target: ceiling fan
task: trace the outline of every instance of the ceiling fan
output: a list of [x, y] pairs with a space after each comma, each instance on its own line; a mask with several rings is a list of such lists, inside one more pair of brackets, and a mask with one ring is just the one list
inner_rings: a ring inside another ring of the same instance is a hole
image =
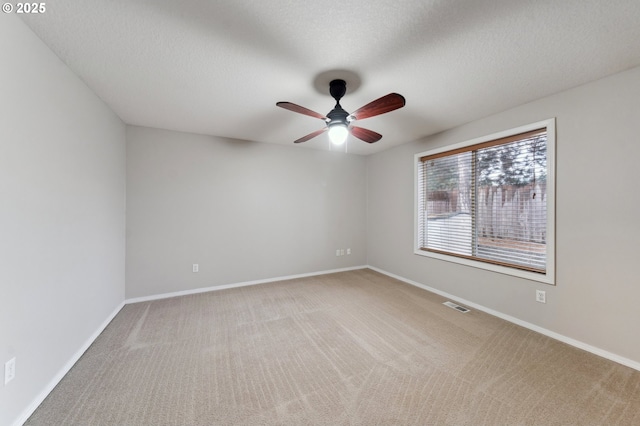
[[372, 117], [398, 109], [405, 105], [405, 99], [401, 94], [391, 93], [367, 104], [350, 114], [342, 108], [339, 102], [346, 92], [346, 84], [344, 80], [337, 79], [330, 82], [330, 94], [336, 101], [336, 105], [326, 116], [306, 108], [290, 102], [276, 102], [278, 107], [326, 121], [326, 127], [295, 140], [294, 143], [305, 142], [327, 131], [332, 142], [337, 145], [344, 143], [349, 133], [357, 138], [369, 143], [374, 143], [381, 139], [382, 135], [371, 130], [351, 125], [353, 121]]

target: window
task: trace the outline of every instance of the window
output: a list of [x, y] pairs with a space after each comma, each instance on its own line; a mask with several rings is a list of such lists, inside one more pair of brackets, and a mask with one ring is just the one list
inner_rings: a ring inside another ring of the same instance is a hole
[[416, 236], [415, 253], [427, 256], [544, 282], [554, 285], [554, 208], [555, 120], [548, 120], [440, 149], [420, 153], [415, 156], [416, 188]]

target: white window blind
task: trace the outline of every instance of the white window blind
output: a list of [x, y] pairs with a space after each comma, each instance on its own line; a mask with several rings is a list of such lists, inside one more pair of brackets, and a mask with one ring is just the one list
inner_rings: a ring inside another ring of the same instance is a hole
[[547, 269], [547, 128], [542, 128], [498, 139], [421, 157], [418, 166], [418, 242], [420, 250], [455, 256], [545, 274]]

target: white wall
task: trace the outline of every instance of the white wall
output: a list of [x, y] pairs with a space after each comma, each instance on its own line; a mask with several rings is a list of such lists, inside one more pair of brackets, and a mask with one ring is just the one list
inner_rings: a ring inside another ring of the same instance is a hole
[[[132, 298], [355, 266], [366, 265], [365, 244], [366, 214], [366, 159], [360, 156], [306, 149], [302, 147], [259, 143], [138, 127], [127, 126], [127, 231], [126, 296]], [[352, 255], [335, 257], [336, 248], [352, 248]], [[200, 273], [192, 273], [193, 263], [199, 264]]]
[[21, 420], [55, 378], [124, 300], [125, 160], [125, 126], [99, 99], [13, 14], [0, 16], [0, 241], [0, 365], [16, 356], [16, 378], [6, 386], [0, 381], [0, 424], [8, 425]]
[[[640, 362], [640, 342], [638, 331], [640, 323], [640, 282], [637, 265], [640, 258], [640, 195], [638, 174], [640, 151], [640, 67], [480, 120], [434, 136], [368, 157], [368, 201], [367, 252], [370, 265], [552, 331], [636, 362]], [[413, 254], [414, 209], [413, 155], [431, 148], [448, 145], [557, 116], [556, 271], [556, 287]], [[535, 303], [535, 288], [547, 290], [547, 304]]]

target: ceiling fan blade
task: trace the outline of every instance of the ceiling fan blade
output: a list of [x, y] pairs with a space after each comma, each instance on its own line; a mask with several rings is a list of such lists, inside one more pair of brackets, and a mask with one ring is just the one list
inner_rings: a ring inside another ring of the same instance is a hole
[[323, 133], [329, 129], [326, 126], [325, 128], [318, 130], [307, 135], [301, 138], [294, 141], [294, 143], [300, 143], [305, 142]]
[[325, 116], [321, 114], [306, 108], [290, 102], [277, 102], [276, 105], [282, 108], [295, 112], [324, 120], [326, 121], [327, 119]]
[[353, 136], [364, 141], [368, 143], [372, 143], [376, 142], [382, 138], [382, 135], [378, 133], [361, 127], [351, 126], [350, 131]]
[[392, 111], [402, 107], [405, 105], [405, 99], [402, 95], [395, 93], [391, 93], [373, 101], [360, 108], [350, 115], [359, 120], [371, 117]]

